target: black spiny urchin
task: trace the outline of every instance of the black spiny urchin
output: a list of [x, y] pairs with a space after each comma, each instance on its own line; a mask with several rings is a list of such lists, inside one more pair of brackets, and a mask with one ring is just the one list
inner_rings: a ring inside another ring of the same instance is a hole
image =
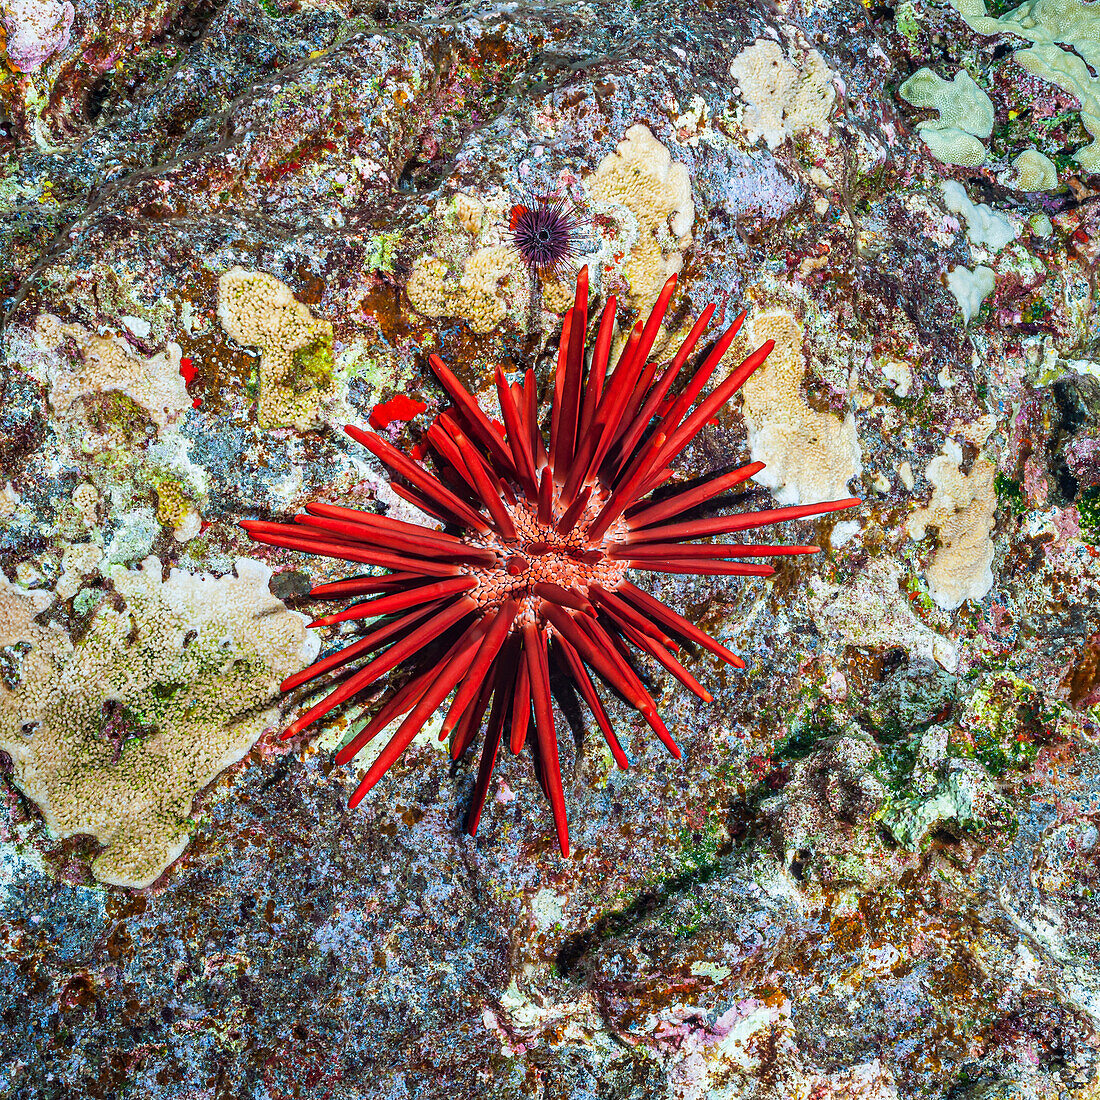
[[562, 198], [550, 195], [530, 196], [522, 203], [512, 207], [509, 222], [510, 243], [530, 272], [533, 282], [536, 278], [559, 277], [575, 270], [574, 260], [578, 252], [580, 222], [571, 206]]

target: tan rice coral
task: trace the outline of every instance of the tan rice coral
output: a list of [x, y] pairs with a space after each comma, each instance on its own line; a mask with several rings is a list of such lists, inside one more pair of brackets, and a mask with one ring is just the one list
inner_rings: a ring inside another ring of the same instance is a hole
[[752, 460], [767, 463], [756, 480], [770, 488], [781, 505], [842, 498], [848, 494], [847, 481], [861, 473], [861, 455], [853, 413], [842, 416], [809, 408], [800, 391], [805, 373], [802, 326], [790, 312], [778, 311], [756, 315], [752, 323], [754, 347], [772, 338], [776, 345], [765, 363], [745, 384], [741, 393]]
[[14, 514], [21, 498], [10, 481], [0, 484], [0, 523], [6, 523]]
[[631, 212], [637, 223], [637, 236], [623, 265], [622, 273], [631, 288], [626, 304], [643, 311], [653, 305], [668, 276], [682, 269], [684, 251], [692, 245], [691, 231], [695, 216], [690, 176], [686, 165], [672, 160], [669, 150], [656, 139], [647, 127], [639, 124], [629, 128], [616, 150], [604, 158], [586, 185], [589, 195], [593, 200], [619, 204]]
[[159, 429], [176, 420], [192, 403], [180, 374], [181, 348], [174, 343], [168, 343], [166, 350], [148, 358], [136, 356], [122, 338], [97, 336], [78, 324], [66, 324], [50, 314], [43, 314], [36, 320], [37, 341], [44, 347], [56, 348], [67, 339], [74, 340], [81, 362], [70, 367], [49, 371], [49, 402], [57, 413], [64, 415], [79, 397], [115, 391], [122, 392], [143, 408]]
[[517, 307], [527, 302], [530, 295], [530, 281], [519, 256], [508, 246], [497, 244], [478, 248], [465, 258], [461, 274], [437, 256], [421, 256], [415, 263], [406, 290], [410, 303], [418, 312], [430, 317], [453, 316], [465, 319], [475, 333], [486, 334], [496, 329], [508, 316], [520, 313]]
[[309, 309], [295, 299], [289, 286], [267, 273], [246, 270], [237, 265], [219, 278], [218, 316], [226, 333], [241, 346], [259, 348], [261, 355], [257, 421], [262, 428], [291, 426], [303, 431], [320, 423], [321, 401], [333, 392], [333, 330], [330, 321], [314, 319]]
[[968, 474], [961, 471], [962, 453], [957, 444], [948, 441], [944, 452], [929, 463], [925, 474], [935, 489], [930, 502], [911, 516], [906, 527], [911, 538], [923, 539], [931, 526], [938, 529], [937, 548], [925, 573], [931, 596], [942, 609], [953, 610], [967, 600], [981, 600], [993, 586], [992, 562], [995, 549], [991, 538], [996, 507], [995, 466], [984, 458], [975, 459]]
[[769, 148], [774, 149], [791, 137], [807, 131], [828, 133], [830, 116], [835, 103], [834, 75], [818, 52], [810, 48], [797, 62], [786, 55], [778, 43], [769, 39], [759, 39], [738, 53], [730, 66], [730, 74], [737, 82], [746, 103], [741, 121], [751, 142], [763, 137]]
[[193, 827], [190, 815], [194, 795], [229, 765], [241, 759], [279, 713], [272, 703], [281, 680], [313, 659], [319, 647], [299, 614], [290, 611], [268, 591], [270, 569], [246, 558], [238, 561], [235, 575], [216, 577], [174, 570], [165, 582], [160, 561], [151, 556], [135, 571], [113, 566], [110, 577], [124, 607], [103, 601], [77, 646], [60, 630], [43, 628], [31, 621], [51, 600], [45, 593], [23, 591], [0, 577], [0, 646], [14, 646], [19, 658], [14, 686], [0, 685], [0, 747], [12, 757], [14, 782], [39, 808], [52, 835], [93, 834], [105, 848], [91, 864], [99, 881], [133, 887], [148, 886], [183, 852]]
[[73, 491], [71, 499], [80, 516], [83, 525], [88, 528], [93, 528], [98, 524], [99, 492], [91, 482], [84, 482]]

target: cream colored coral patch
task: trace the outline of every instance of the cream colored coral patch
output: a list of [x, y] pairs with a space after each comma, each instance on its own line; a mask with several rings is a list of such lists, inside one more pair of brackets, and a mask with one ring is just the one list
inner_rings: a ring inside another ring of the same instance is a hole
[[136, 356], [122, 338], [99, 336], [76, 324], [66, 324], [50, 314], [42, 314], [36, 320], [36, 339], [41, 346], [55, 348], [68, 338], [76, 344], [80, 358], [79, 363], [49, 371], [49, 401], [56, 412], [64, 416], [78, 398], [100, 393], [123, 392], [144, 409], [159, 429], [176, 420], [192, 403], [180, 374], [181, 349], [176, 343], [168, 343], [166, 350], [148, 358]]
[[192, 829], [191, 811], [194, 795], [227, 767], [242, 758], [265, 729], [279, 719], [274, 700], [280, 681], [312, 660], [320, 647], [300, 614], [290, 611], [268, 591], [269, 568], [246, 558], [238, 561], [235, 575], [217, 577], [174, 570], [164, 582], [160, 560], [150, 556], [135, 571], [116, 566], [109, 573], [122, 607], [103, 601], [77, 645], [59, 630], [42, 628], [32, 620], [49, 602], [49, 595], [19, 589], [0, 577], [0, 648], [6, 647], [11, 668], [6, 683], [0, 683], [0, 748], [13, 758], [13, 781], [38, 806], [52, 835], [93, 834], [105, 848], [91, 864], [99, 881], [136, 888], [149, 885], [184, 851]]
[[614, 151], [602, 160], [587, 185], [590, 199], [626, 207], [637, 223], [637, 234], [622, 268], [622, 274], [631, 287], [626, 304], [643, 311], [652, 306], [669, 276], [682, 270], [684, 252], [692, 243], [691, 231], [695, 216], [690, 176], [686, 165], [673, 160], [669, 151], [644, 125], [631, 126]]
[[416, 260], [407, 287], [407, 294], [414, 309], [428, 317], [455, 316], [466, 319], [475, 333], [484, 334], [494, 331], [510, 314], [520, 314], [519, 306], [528, 301], [530, 294], [530, 279], [518, 254], [511, 248], [499, 244], [478, 248], [465, 259], [461, 274], [437, 256], [425, 255]]
[[257, 420], [262, 428], [293, 426], [303, 431], [319, 423], [322, 400], [333, 391], [333, 332], [331, 322], [314, 319], [308, 307], [298, 302], [288, 286], [265, 272], [247, 271], [237, 265], [219, 278], [218, 316], [226, 333], [241, 346], [260, 348], [261, 357]]
[[754, 479], [770, 488], [781, 504], [809, 503], [846, 497], [848, 480], [862, 473], [861, 455], [853, 413], [842, 416], [809, 408], [800, 391], [805, 372], [802, 326], [790, 312], [778, 311], [756, 315], [752, 323], [754, 347], [772, 338], [776, 343], [765, 364], [754, 373], [741, 390], [751, 458], [767, 465]]
[[911, 538], [923, 539], [930, 527], [938, 528], [937, 546], [925, 574], [931, 596], [942, 609], [953, 610], [967, 600], [981, 600], [993, 586], [992, 564], [994, 547], [991, 537], [996, 507], [995, 466], [984, 458], [976, 459], [967, 474], [961, 470], [962, 454], [957, 444], [947, 441], [945, 452], [929, 463], [925, 474], [935, 489], [930, 502], [911, 516], [906, 527]]
[[786, 55], [778, 43], [769, 39], [759, 39], [737, 54], [730, 66], [730, 74], [737, 82], [746, 103], [741, 120], [752, 143], [763, 138], [770, 149], [774, 149], [791, 137], [807, 131], [827, 133], [836, 96], [832, 72], [816, 50], [808, 50], [796, 61]]

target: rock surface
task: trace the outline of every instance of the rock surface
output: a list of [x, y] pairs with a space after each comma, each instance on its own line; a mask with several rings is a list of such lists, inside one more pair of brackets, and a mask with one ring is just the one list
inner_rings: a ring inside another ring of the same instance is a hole
[[[250, 545], [237, 520], [287, 517], [312, 498], [394, 505], [380, 468], [338, 429], [371, 421], [408, 447], [445, 403], [425, 361], [436, 350], [490, 403], [494, 368], [550, 370], [569, 280], [533, 285], [506, 242], [511, 208], [550, 192], [575, 204], [596, 302], [616, 293], [624, 329], [677, 271], [672, 335], [713, 300], [728, 318], [747, 307], [747, 331], [783, 336], [779, 354], [680, 460], [684, 478], [764, 459], [754, 505], [857, 493], [861, 510], [785, 526], [781, 540], [822, 545], [767, 580], [701, 577], [655, 582], [662, 596], [745, 656], [743, 674], [693, 653], [689, 667], [716, 695], [707, 706], [655, 673], [661, 708], [686, 753], [672, 762], [617, 702], [610, 708], [633, 762], [619, 773], [577, 709], [559, 727], [574, 854], [562, 861], [527, 756], [503, 760], [476, 842], [460, 831], [474, 771], [419, 741], [356, 812], [345, 806], [357, 776], [330, 760], [346, 729], [336, 720], [316, 739], [283, 744], [272, 668], [249, 686], [250, 742], [217, 757], [222, 773], [170, 822], [177, 859], [148, 887], [109, 885], [96, 838], [50, 831], [19, 752], [0, 755], [0, 1095], [26, 1100], [144, 1096], [158, 1100], [427, 1098], [652, 1100], [1097, 1098], [1100, 1090], [1100, 335], [1096, 310], [1100, 180], [1087, 175], [1095, 129], [1095, 11], [1070, 0], [1037, 0], [1018, 18], [980, 5], [819, 3], [553, 2], [420, 4], [401, 0], [0, 0], [0, 702], [20, 701], [47, 652], [106, 652], [99, 668], [126, 669], [128, 606], [120, 579], [161, 562], [165, 590], [242, 570], [289, 632], [282, 671], [308, 660], [297, 613], [311, 614], [308, 584], [341, 576], [340, 563]], [[188, 634], [179, 629], [141, 682], [142, 714], [106, 706], [124, 689], [95, 684], [109, 766], [152, 748], [160, 704], [197, 684], [199, 741], [233, 710], [213, 670], [183, 685]]]

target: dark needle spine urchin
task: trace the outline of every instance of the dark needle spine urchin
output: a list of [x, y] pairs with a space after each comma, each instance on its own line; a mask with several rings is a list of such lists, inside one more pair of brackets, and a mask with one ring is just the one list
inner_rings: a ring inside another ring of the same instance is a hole
[[313, 626], [378, 619], [367, 634], [283, 682], [285, 692], [373, 655], [287, 727], [283, 739], [295, 736], [397, 667], [409, 667], [411, 676], [336, 756], [344, 764], [400, 715], [406, 715], [349, 800], [354, 808], [393, 764], [437, 708], [454, 692], [439, 739], [449, 736], [454, 760], [470, 748], [488, 712], [486, 734], [466, 828], [475, 834], [502, 738], [516, 754], [530, 741], [536, 776], [549, 801], [562, 853], [568, 855], [568, 834], [549, 679], [551, 656], [573, 680], [621, 768], [628, 764], [594, 684], [598, 676], [635, 707], [674, 756], [681, 755], [631, 663], [629, 646], [653, 658], [705, 702], [712, 698], [679, 661], [677, 638], [688, 640], [742, 669], [740, 657], [627, 579], [631, 570], [685, 574], [770, 575], [773, 567], [734, 559], [815, 552], [817, 547], [691, 542], [855, 506], [857, 498], [724, 516], [675, 519], [757, 474], [764, 464], [753, 463], [656, 501], [644, 499], [673, 476], [669, 465], [767, 357], [772, 341], [754, 351], [697, 405], [697, 399], [741, 327], [743, 312], [721, 336], [678, 392], [672, 389], [715, 312], [709, 304], [668, 367], [647, 361], [676, 285], [671, 277], [648, 318], [631, 332], [612, 372], [607, 371], [617, 302], [610, 297], [601, 316], [589, 366], [585, 369], [588, 284], [586, 267], [579, 273], [574, 306], [564, 317], [546, 442], [540, 424], [533, 371], [512, 385], [495, 371], [505, 430], [493, 424], [447, 366], [434, 354], [429, 362], [455, 404], [426, 430], [439, 477], [372, 432], [346, 428], [395, 475], [394, 491], [444, 523], [444, 531], [331, 504], [313, 503], [290, 524], [247, 521], [241, 525], [259, 542], [385, 568], [389, 575], [355, 577], [311, 589], [320, 598], [374, 597], [314, 621]]
[[536, 196], [512, 207], [509, 223], [510, 244], [534, 278], [559, 277], [575, 269], [573, 261], [578, 253], [580, 222], [564, 199], [556, 196]]

